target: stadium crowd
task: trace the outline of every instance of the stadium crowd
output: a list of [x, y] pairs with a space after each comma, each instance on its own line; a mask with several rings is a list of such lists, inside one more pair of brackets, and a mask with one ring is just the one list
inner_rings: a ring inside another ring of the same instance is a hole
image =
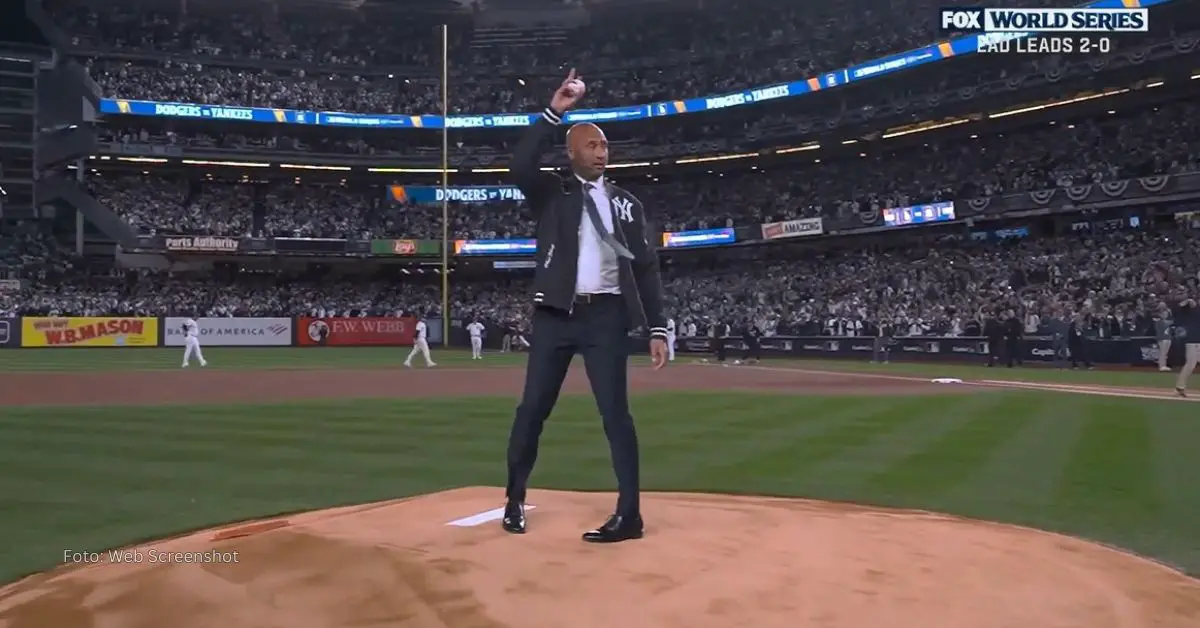
[[[667, 232], [710, 227], [743, 226], [816, 215], [846, 218], [860, 212], [949, 199], [958, 200], [1200, 169], [1200, 111], [1194, 103], [1179, 100], [1146, 110], [1135, 109], [1078, 120], [965, 139], [960, 137], [916, 146], [911, 143], [880, 147], [864, 153], [763, 169], [752, 169], [666, 181], [613, 171], [613, 179], [641, 197], [655, 224]], [[441, 206], [391, 205], [381, 188], [348, 189], [336, 186], [299, 186], [289, 182], [255, 192], [254, 186], [205, 182], [170, 182], [146, 176], [122, 178], [95, 177], [90, 181], [97, 198], [143, 232], [225, 235], [267, 234], [330, 237], [368, 237], [441, 238]], [[451, 238], [474, 239], [525, 237], [533, 232], [529, 218], [513, 203], [493, 203], [452, 207]], [[251, 214], [260, 206], [262, 218], [255, 229]]]
[[[1087, 313], [1112, 322], [1101, 333], [1129, 335], [1150, 333], [1151, 319], [1163, 303], [1178, 296], [1179, 289], [1200, 294], [1200, 258], [1195, 255], [1200, 233], [1183, 224], [1172, 227], [1116, 230], [1002, 240], [972, 240], [957, 235], [911, 236], [882, 245], [852, 246], [818, 253], [806, 248], [787, 261], [725, 263], [717, 270], [671, 265], [663, 272], [668, 314], [679, 322], [681, 333], [704, 333], [715, 320], [736, 325], [753, 323], [770, 335], [869, 335], [879, 323], [893, 325], [900, 335], [978, 335], [981, 318], [1007, 309], [1044, 319], [1053, 314]], [[59, 275], [29, 282], [21, 291], [0, 295], [0, 315], [59, 315], [326, 316], [441, 316], [441, 298], [436, 273], [406, 281], [341, 278], [328, 280], [253, 274], [226, 281], [129, 270], [89, 275]], [[527, 320], [530, 304], [527, 278], [500, 281], [452, 280], [450, 317], [462, 321], [478, 318], [493, 324], [519, 325]]]
[[[711, 322], [753, 323], [771, 335], [866, 334], [883, 322], [908, 335], [978, 333], [981, 317], [1008, 308], [1033, 316], [1081, 312], [1116, 321], [1109, 331], [1144, 330], [1161, 303], [1182, 286], [1198, 294], [1200, 262], [1193, 253], [1200, 236], [1179, 226], [996, 241], [910, 235], [886, 243], [820, 252], [802, 250], [786, 261], [736, 261], [709, 270], [673, 264], [663, 272], [669, 314], [687, 331], [703, 333]], [[488, 49], [466, 18], [451, 20], [454, 112], [535, 111], [567, 64], [586, 61], [590, 107], [618, 106], [707, 95], [809, 76], [934, 41], [937, 21], [910, 19], [939, 9], [927, 0], [857, 1], [789, 7], [765, 0], [697, 2], [684, 13], [669, 4], [594, 10], [589, 24], [523, 45]], [[419, 113], [440, 110], [438, 18], [376, 14], [373, 10], [295, 9], [281, 3], [210, 15], [203, 3], [133, 8], [76, 0], [58, 0], [49, 8], [108, 97], [323, 110]], [[806, 216], [848, 217], [890, 208], [1200, 169], [1200, 118], [1195, 103], [1181, 101], [998, 133], [917, 144], [912, 138], [863, 142], [863, 152], [813, 153], [802, 163], [687, 176], [611, 174], [643, 200], [656, 227], [669, 231], [722, 226], [748, 226]], [[23, 284], [0, 292], [0, 315], [441, 316], [442, 298], [430, 274], [404, 280], [291, 277], [251, 274], [215, 279], [93, 265], [56, 244], [45, 225], [22, 224], [0, 230], [0, 271]], [[142, 233], [372, 238], [441, 238], [440, 207], [392, 204], [379, 187], [286, 183], [238, 183], [105, 174], [88, 178], [90, 192]], [[299, 140], [284, 130], [215, 131], [123, 120], [106, 127], [110, 142], [383, 155], [429, 151], [388, 135]], [[499, 281], [453, 280], [449, 316], [520, 325], [530, 309], [526, 279]], [[454, 205], [449, 237], [471, 239], [529, 237], [533, 227], [518, 204]], [[630, 145], [614, 144], [614, 160], [714, 131], [697, 125], [657, 130]], [[1061, 5], [1061, 0], [1015, 0], [1007, 6]], [[511, 148], [495, 140], [489, 150], [502, 157]], [[786, 123], [773, 114], [756, 125]]]
[[[451, 19], [450, 65], [454, 73], [453, 112], [531, 111], [542, 105], [548, 78], [560, 76], [566, 62], [586, 65], [594, 87], [588, 106], [619, 106], [709, 95], [777, 82], [796, 80], [932, 42], [937, 38], [936, 4], [925, 0], [897, 0], [887, 3], [853, 0], [833, 5], [782, 6], [770, 0], [742, 0], [731, 3], [698, 2], [682, 11], [673, 3], [593, 7], [587, 24], [553, 37], [527, 37], [524, 45], [498, 49], [477, 46], [469, 18]], [[118, 98], [375, 113], [432, 113], [440, 111], [440, 24], [447, 16], [379, 15], [366, 10], [277, 9], [207, 15], [202, 4], [181, 14], [166, 6], [154, 10], [68, 1], [55, 4], [52, 13], [108, 96]], [[1012, 0], [1011, 6], [1050, 6], [1071, 4], [1060, 0]], [[114, 53], [153, 53], [157, 61], [114, 58]], [[286, 62], [277, 69], [264, 69], [273, 62]], [[930, 19], [911, 20], [912, 15], [929, 15]], [[850, 13], [855, 20], [837, 19]], [[634, 19], [639, 28], [626, 28]]]

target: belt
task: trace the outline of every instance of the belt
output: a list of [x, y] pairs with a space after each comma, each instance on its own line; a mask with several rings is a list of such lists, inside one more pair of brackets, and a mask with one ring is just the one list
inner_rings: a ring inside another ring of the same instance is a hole
[[592, 293], [590, 294], [576, 294], [573, 301], [574, 305], [590, 305], [613, 299], [619, 299], [622, 295], [614, 293]]

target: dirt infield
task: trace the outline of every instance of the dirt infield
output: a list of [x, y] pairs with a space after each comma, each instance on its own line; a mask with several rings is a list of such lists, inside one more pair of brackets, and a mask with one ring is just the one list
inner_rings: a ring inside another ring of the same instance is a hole
[[[0, 405], [116, 405], [285, 402], [302, 399], [397, 398], [480, 395], [519, 396], [525, 375], [523, 368], [436, 368], [431, 369], [293, 370], [228, 371], [195, 368], [176, 371], [45, 373], [12, 373], [0, 378]], [[780, 393], [836, 395], [899, 395], [979, 392], [978, 388], [864, 376], [846, 377], [840, 374], [730, 367], [723, 368], [694, 365], [673, 365], [656, 372], [645, 366], [630, 369], [630, 389], [636, 392], [704, 390], [709, 391], [766, 391]], [[563, 392], [585, 393], [590, 390], [582, 367], [574, 367], [567, 380]]]
[[1029, 626], [1068, 628], [1194, 628], [1200, 612], [1200, 583], [1160, 565], [1091, 543], [1033, 530], [930, 514], [797, 500], [681, 494], [644, 494], [648, 523], [646, 539], [610, 546], [585, 545], [577, 536], [587, 525], [602, 520], [614, 496], [537, 490], [530, 493], [529, 535], [509, 536], [497, 524], [502, 488], [468, 488], [402, 500], [303, 514], [270, 522], [213, 530], [117, 552], [75, 556], [58, 570], [0, 589], [0, 626], [117, 626], [337, 628], [355, 626], [414, 628], [559, 628], [564, 627], [695, 628], [823, 626], [833, 628], [1007, 628]]

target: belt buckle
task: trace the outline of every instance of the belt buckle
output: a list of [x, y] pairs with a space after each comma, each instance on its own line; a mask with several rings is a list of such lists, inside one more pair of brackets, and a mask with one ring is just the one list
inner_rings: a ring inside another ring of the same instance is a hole
[[577, 303], [584, 305], [591, 305], [594, 295], [590, 294], [577, 294], [575, 299]]

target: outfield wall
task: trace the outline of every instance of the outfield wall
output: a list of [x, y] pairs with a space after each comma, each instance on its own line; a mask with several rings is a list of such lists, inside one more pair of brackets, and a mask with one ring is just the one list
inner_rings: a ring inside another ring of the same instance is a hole
[[[772, 336], [759, 339], [762, 357], [826, 359], [853, 359], [865, 361], [872, 359], [875, 347], [875, 337], [796, 337]], [[897, 361], [920, 362], [951, 362], [985, 364], [993, 346], [985, 337], [900, 337], [893, 340], [890, 349], [890, 358]], [[1090, 339], [1086, 341], [1085, 350], [1090, 361], [1098, 365], [1157, 366], [1159, 349], [1156, 339], [1149, 337]], [[1026, 364], [1054, 365], [1056, 359], [1054, 343], [1050, 337], [1032, 336], [1018, 342], [1017, 357]], [[676, 346], [677, 354], [711, 354], [714, 339], [705, 338], [678, 338]], [[747, 347], [739, 338], [722, 339], [730, 359], [740, 358]], [[1184, 346], [1182, 342], [1173, 342], [1169, 352], [1169, 363], [1176, 366], [1184, 361]], [[641, 350], [645, 352], [648, 341], [640, 339]]]
[[[409, 317], [215, 317], [198, 319], [202, 346], [257, 347], [412, 346], [417, 319]], [[21, 317], [0, 319], [0, 348], [50, 348], [109, 347], [114, 348], [183, 347], [183, 317]], [[985, 337], [901, 337], [892, 343], [891, 358], [902, 361], [986, 363], [991, 346]], [[807, 337], [775, 336], [761, 338], [762, 357], [872, 359], [875, 339], [868, 337]], [[1159, 349], [1154, 337], [1090, 339], [1086, 347], [1092, 362], [1097, 364], [1156, 367]], [[1054, 345], [1049, 337], [1025, 337], [1019, 344], [1019, 355], [1024, 363], [1054, 363]], [[712, 353], [713, 339], [705, 337], [677, 338], [677, 353], [704, 355]], [[455, 321], [450, 325], [450, 346], [469, 347], [466, 321]], [[732, 359], [739, 357], [746, 347], [739, 338], [722, 339]], [[441, 344], [442, 320], [427, 320], [431, 344]], [[1168, 364], [1177, 365], [1183, 363], [1183, 342], [1173, 342]], [[631, 353], [648, 353], [647, 338], [629, 337]], [[485, 347], [499, 348], [502, 332], [490, 328], [485, 335]]]
[[[389, 346], [412, 346], [415, 333], [416, 319], [408, 317], [358, 317], [336, 318], [298, 317], [205, 317], [196, 319], [200, 329], [200, 338], [202, 346], [259, 347]], [[47, 348], [60, 349], [106, 347], [112, 348], [181, 347], [185, 344], [184, 317], [21, 317], [17, 318], [0, 318], [0, 348]]]

